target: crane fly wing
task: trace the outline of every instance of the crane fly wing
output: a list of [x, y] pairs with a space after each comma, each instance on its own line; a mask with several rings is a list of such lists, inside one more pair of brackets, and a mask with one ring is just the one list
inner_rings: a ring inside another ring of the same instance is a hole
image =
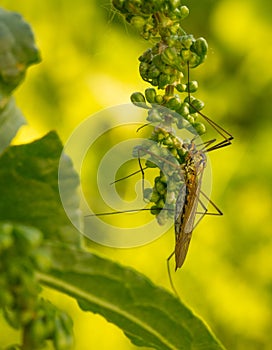
[[184, 233], [179, 236], [175, 246], [175, 259], [176, 265], [175, 270], [176, 270], [182, 266], [185, 260], [187, 254], [191, 239], [192, 235], [192, 232], [186, 234]]

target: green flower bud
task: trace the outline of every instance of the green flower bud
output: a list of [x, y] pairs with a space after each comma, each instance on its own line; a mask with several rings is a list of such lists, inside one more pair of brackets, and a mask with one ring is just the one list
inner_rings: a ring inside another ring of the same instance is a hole
[[156, 103], [158, 104], [162, 104], [163, 100], [164, 100], [162, 95], [156, 95], [155, 100]]
[[163, 208], [165, 206], [165, 202], [164, 199], [161, 198], [156, 204], [158, 208]]
[[176, 47], [168, 47], [162, 52], [161, 56], [161, 60], [166, 64], [173, 66], [175, 65], [175, 61], [176, 61], [178, 57], [177, 56], [177, 52], [175, 48]]
[[173, 141], [171, 137], [168, 137], [163, 140], [163, 144], [167, 146], [172, 146], [173, 145]]
[[166, 184], [159, 181], [157, 181], [155, 185], [156, 191], [161, 195], [165, 194], [166, 186]]
[[195, 123], [195, 119], [194, 116], [190, 115], [188, 115], [187, 114], [186, 119], [190, 124], [194, 124]]
[[161, 70], [162, 69], [163, 69], [165, 64], [164, 63], [161, 58], [161, 54], [158, 54], [153, 57], [152, 62], [155, 66]]
[[147, 50], [139, 57], [139, 61], [142, 62], [148, 63], [152, 61], [152, 55], [153, 57], [152, 51], [153, 50], [149, 49]]
[[150, 79], [157, 78], [160, 74], [161, 73], [160, 69], [159, 69], [154, 65], [150, 65], [149, 69], [147, 70], [145, 74], [148, 79]]
[[178, 110], [181, 105], [180, 99], [178, 95], [174, 96], [176, 97], [171, 98], [166, 102], [165, 106], [170, 109], [174, 110]]
[[160, 197], [160, 194], [155, 190], [157, 189], [154, 189], [150, 198], [150, 202], [157, 203], [155, 202], [159, 201]]
[[141, 62], [139, 67], [139, 71], [142, 78], [145, 80], [147, 79], [147, 74], [149, 70], [150, 65], [149, 64], [145, 62]]
[[134, 92], [131, 96], [130, 98], [132, 103], [137, 106], [145, 108], [147, 108], [147, 105], [146, 104], [144, 95], [140, 92]]
[[199, 135], [204, 135], [202, 134], [206, 133], [206, 128], [204, 124], [200, 122], [196, 122], [192, 124], [196, 131]]
[[183, 104], [182, 102], [178, 110], [177, 111], [182, 117], [186, 117], [190, 112], [190, 107], [188, 103], [187, 102], [183, 102]]
[[162, 208], [159, 208], [155, 205], [151, 207], [151, 211], [150, 211], [152, 215], [155, 215], [156, 216], [160, 213], [161, 209]]
[[153, 88], [148, 88], [145, 90], [145, 94], [146, 100], [150, 103], [155, 103], [156, 101], [155, 102], [156, 94], [156, 90]]
[[196, 112], [201, 110], [203, 109], [205, 105], [204, 102], [198, 99], [193, 99], [191, 102], [190, 107], [191, 107], [190, 109], [191, 113], [196, 113]]
[[167, 75], [163, 73], [161, 73], [159, 77], [159, 81], [158, 88], [161, 89], [162, 89], [167, 85], [171, 84], [172, 80], [171, 82], [171, 76]]
[[192, 93], [197, 91], [198, 87], [198, 82], [196, 81], [190, 81], [189, 84], [187, 82], [186, 86], [185, 91], [188, 92]]
[[187, 88], [186, 85], [187, 84], [178, 84], [177, 83], [176, 88], [179, 92], [185, 92]]
[[181, 18], [182, 19], [186, 18], [189, 14], [189, 10], [187, 6], [181, 6], [179, 10], [181, 15], [180, 19]]
[[130, 20], [130, 24], [139, 30], [142, 29], [146, 22], [144, 18], [140, 16], [133, 16]]
[[205, 39], [201, 37], [201, 38], [196, 39], [196, 40], [192, 45], [190, 49], [197, 54], [200, 58], [204, 59], [206, 57], [208, 49], [208, 45]]

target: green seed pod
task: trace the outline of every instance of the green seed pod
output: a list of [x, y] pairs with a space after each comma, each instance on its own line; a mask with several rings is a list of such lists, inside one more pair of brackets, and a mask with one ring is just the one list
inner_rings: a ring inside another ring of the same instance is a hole
[[162, 197], [156, 204], [157, 207], [159, 208], [163, 208], [165, 205], [165, 201]]
[[171, 76], [167, 75], [168, 74], [161, 73], [159, 77], [159, 81], [158, 88], [161, 89], [162, 89], [167, 85], [171, 84]]
[[182, 102], [178, 110], [176, 111], [183, 117], [187, 117], [185, 116], [189, 115], [190, 111], [190, 107], [188, 103], [187, 102], [183, 102], [183, 104]]
[[165, 174], [164, 175], [162, 171], [160, 171], [160, 181], [163, 183], [167, 184], [167, 176]]
[[184, 19], [189, 15], [189, 10], [187, 6], [181, 6], [179, 9], [181, 17], [179, 18]]
[[161, 73], [160, 69], [158, 69], [155, 65], [151, 64], [153, 65], [150, 65], [148, 69], [145, 74], [147, 75], [145, 76], [149, 79], [157, 78], [160, 74]]
[[143, 62], [148, 63], [152, 61], [153, 53], [152, 55], [152, 51], [150, 48], [147, 50], [138, 58], [140, 62]]
[[141, 30], [145, 24], [146, 22], [144, 18], [140, 16], [133, 16], [130, 20], [130, 24], [139, 30]]
[[155, 190], [157, 189], [153, 189], [153, 190], [152, 194], [150, 198], [150, 202], [157, 203], [155, 202], [159, 201], [160, 197], [160, 194]]
[[178, 110], [181, 105], [181, 103], [180, 99], [178, 95], [176, 95], [176, 96], [168, 100], [165, 105], [168, 108], [174, 110]]
[[204, 124], [200, 122], [196, 122], [192, 124], [196, 131], [199, 135], [202, 135], [206, 133], [206, 128]]
[[163, 100], [164, 100], [162, 95], [156, 95], [155, 99], [155, 103], [160, 104], [162, 104]]
[[151, 82], [150, 83], [154, 86], [158, 86], [159, 84], [159, 79], [157, 78], [153, 78]]
[[152, 215], [155, 215], [156, 216], [160, 213], [161, 209], [162, 208], [159, 208], [155, 205], [151, 207], [151, 211], [150, 211]]
[[166, 187], [165, 183], [163, 183], [159, 181], [157, 181], [155, 185], [156, 191], [161, 195], [165, 194], [165, 191]]
[[205, 39], [201, 37], [201, 38], [196, 39], [196, 40], [192, 45], [190, 49], [198, 55], [202, 60], [206, 57], [208, 49], [208, 45]]
[[168, 47], [162, 52], [161, 56], [161, 60], [166, 64], [171, 65], [169, 66], [174, 66], [177, 59], [178, 58], [176, 49], [174, 48], [176, 47]]
[[161, 58], [161, 54], [158, 54], [154, 56], [152, 60], [152, 62], [156, 67], [160, 69], [160, 70], [164, 68], [165, 63], [163, 62]]
[[204, 102], [198, 99], [194, 99], [191, 101], [190, 112], [192, 113], [196, 113], [196, 112], [201, 110], [203, 109], [205, 105]]
[[141, 62], [139, 66], [139, 70], [141, 77], [145, 80], [149, 78], [147, 76], [150, 66], [149, 64], [145, 62]]
[[145, 90], [145, 94], [146, 100], [150, 103], [155, 103], [156, 101], [155, 102], [156, 94], [156, 90], [153, 88], [148, 88]]
[[163, 144], [167, 146], [173, 146], [173, 141], [171, 137], [168, 137], [163, 140]]
[[131, 96], [130, 98], [132, 103], [137, 106], [147, 108], [147, 105], [146, 104], [144, 95], [140, 92], [134, 92]]
[[198, 87], [198, 82], [196, 81], [191, 81], [184, 86], [186, 86], [185, 91], [188, 92], [192, 93], [197, 91]]
[[176, 85], [176, 87], [177, 91], [181, 92], [185, 92], [187, 87], [186, 88], [186, 84], [180, 84], [180, 83]]
[[195, 119], [194, 116], [190, 115], [188, 115], [187, 114], [186, 119], [190, 124], [194, 124], [195, 123]]

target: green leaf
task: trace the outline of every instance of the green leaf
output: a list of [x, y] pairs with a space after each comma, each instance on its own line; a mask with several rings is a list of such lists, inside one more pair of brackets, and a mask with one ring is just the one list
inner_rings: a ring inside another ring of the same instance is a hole
[[149, 347], [161, 350], [220, 350], [224, 349], [205, 324], [177, 298], [162, 288], [157, 287], [148, 279], [144, 276], [129, 268], [123, 267], [113, 262], [81, 250], [58, 247], [51, 245], [53, 268], [50, 275], [39, 273], [38, 277], [42, 283], [67, 294], [77, 299], [80, 306], [83, 310], [101, 314], [110, 322], [114, 323], [123, 330], [127, 337], [136, 345]]
[[[59, 160], [62, 150], [62, 145], [56, 133], [52, 131], [44, 137], [29, 144], [8, 147], [0, 158], [0, 220], [14, 222], [36, 227], [42, 231], [46, 239], [57, 240], [68, 243], [79, 244], [79, 233], [72, 225], [66, 215], [61, 202], [58, 189], [58, 170]], [[79, 182], [78, 177], [73, 168], [70, 160], [67, 156], [61, 166], [65, 168], [64, 174], [68, 178], [63, 180], [62, 186], [71, 199], [69, 203], [69, 211], [74, 213], [74, 217], [79, 221], [79, 213], [78, 209], [79, 201], [76, 192], [76, 187]]]
[[40, 61], [39, 51], [36, 48], [33, 34], [29, 25], [25, 22], [20, 14], [2, 9], [0, 7], [0, 105], [3, 106], [2, 103], [21, 82], [24, 78], [27, 69], [30, 65]]
[[20, 110], [16, 107], [15, 100], [12, 98], [10, 98], [4, 109], [0, 110], [0, 155], [4, 150], [7, 146], [8, 146], [20, 127], [24, 124], [26, 124], [25, 118], [23, 116]]

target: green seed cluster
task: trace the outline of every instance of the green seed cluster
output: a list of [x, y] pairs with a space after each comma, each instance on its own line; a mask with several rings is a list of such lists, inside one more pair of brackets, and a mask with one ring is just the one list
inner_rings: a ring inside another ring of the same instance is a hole
[[[21, 328], [23, 333], [23, 344], [29, 349], [42, 349], [47, 340], [52, 340], [55, 350], [69, 349], [71, 344], [72, 325], [69, 317], [64, 313], [48, 302], [38, 297], [41, 290], [35, 271], [48, 271], [51, 265], [49, 252], [42, 248], [43, 236], [41, 232], [37, 229], [20, 225], [13, 225], [9, 223], [0, 223], [0, 307], [6, 320], [13, 328], [17, 329]], [[15, 345], [10, 348], [16, 349], [20, 349], [20, 346]]]
[[207, 44], [204, 38], [195, 39], [192, 35], [183, 35], [181, 36], [172, 36], [165, 38], [165, 40], [158, 43], [153, 47], [144, 52], [144, 54], [139, 57], [140, 65], [139, 69], [141, 77], [146, 81], [160, 89], [164, 89], [168, 85], [172, 84], [175, 86], [181, 83], [184, 76], [183, 72], [186, 70], [188, 63], [190, 67], [195, 67], [202, 63], [205, 60], [207, 52]]
[[131, 24], [140, 30], [142, 36], [147, 40], [158, 35], [163, 36], [168, 36], [174, 34], [178, 34], [182, 33], [182, 30], [178, 23], [189, 15], [189, 9], [185, 6], [181, 5], [182, 0], [113, 0], [112, 2], [114, 7], [124, 15], [127, 22]]
[[198, 90], [198, 81], [188, 81], [189, 70], [198, 66], [203, 63], [207, 55], [208, 47], [206, 40], [202, 38], [195, 39], [193, 35], [185, 33], [180, 23], [189, 13], [188, 7], [182, 5], [182, 0], [113, 0], [113, 5], [125, 18], [131, 24], [140, 30], [141, 35], [146, 39], [155, 39], [155, 44], [143, 53], [139, 58], [140, 63], [139, 70], [142, 79], [152, 85], [143, 92], [134, 92], [131, 96], [131, 100], [136, 106], [147, 109], [147, 122], [155, 124], [154, 131], [147, 142], [143, 145], [134, 149], [134, 153], [136, 157], [144, 154], [148, 157], [147, 166], [160, 168], [160, 175], [155, 178], [153, 188], [146, 189], [144, 195], [149, 201], [153, 203], [152, 212], [156, 216], [160, 224], [164, 222], [167, 217], [173, 217], [174, 206], [182, 183], [181, 175], [185, 160], [186, 148], [181, 140], [175, 136], [174, 128], [181, 129], [185, 128], [201, 135], [206, 132], [205, 126], [198, 118], [204, 106], [203, 102], [191, 95]]

